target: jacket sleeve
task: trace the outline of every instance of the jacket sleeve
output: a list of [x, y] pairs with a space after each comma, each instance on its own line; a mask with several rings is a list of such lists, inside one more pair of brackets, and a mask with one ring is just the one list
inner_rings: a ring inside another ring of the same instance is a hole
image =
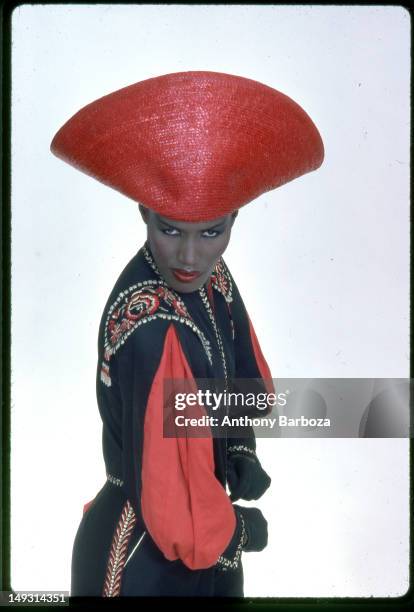
[[[124, 460], [125, 464], [124, 473], [129, 474], [127, 486], [130, 490], [147, 529], [153, 540], [168, 560], [180, 559], [190, 569], [201, 569], [214, 566], [225, 550], [237, 549], [241, 536], [241, 524], [225, 490], [215, 476], [212, 438], [184, 436], [164, 437], [163, 430], [165, 415], [164, 380], [185, 380], [188, 388], [196, 389], [196, 383], [180, 343], [174, 324], [170, 323], [165, 329], [162, 345], [158, 347], [145, 341], [145, 334], [131, 345], [128, 361], [119, 378], [123, 401], [125, 437]], [[195, 411], [202, 415], [203, 407], [195, 407]], [[160, 333], [153, 337], [155, 343], [159, 342]]]
[[[230, 307], [234, 333], [235, 369], [235, 391], [254, 392], [263, 398], [265, 393], [275, 393], [271, 371], [264, 356], [251, 319], [247, 311], [234, 280], [232, 278], [233, 290], [233, 300]], [[256, 443], [254, 431], [251, 426], [244, 426], [239, 432], [235, 431], [233, 436], [228, 441], [228, 455], [241, 454], [256, 458]], [[268, 405], [265, 409], [251, 411], [251, 417], [263, 416], [272, 411]]]

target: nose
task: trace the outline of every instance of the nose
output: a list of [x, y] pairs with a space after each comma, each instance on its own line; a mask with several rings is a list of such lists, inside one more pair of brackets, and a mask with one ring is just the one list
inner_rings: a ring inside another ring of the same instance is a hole
[[197, 253], [197, 248], [196, 241], [193, 237], [183, 236], [180, 241], [178, 247], [177, 258], [177, 262], [181, 265], [186, 268], [196, 269]]

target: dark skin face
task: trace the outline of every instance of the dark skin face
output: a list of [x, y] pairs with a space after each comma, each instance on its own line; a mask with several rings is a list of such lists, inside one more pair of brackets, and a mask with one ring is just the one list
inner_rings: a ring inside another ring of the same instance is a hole
[[203, 286], [209, 278], [217, 262], [227, 248], [230, 239], [232, 227], [238, 211], [208, 222], [193, 223], [177, 221], [159, 215], [139, 204], [140, 214], [147, 226], [147, 239], [156, 264], [166, 283], [173, 289], [182, 293], [189, 293], [197, 290]]

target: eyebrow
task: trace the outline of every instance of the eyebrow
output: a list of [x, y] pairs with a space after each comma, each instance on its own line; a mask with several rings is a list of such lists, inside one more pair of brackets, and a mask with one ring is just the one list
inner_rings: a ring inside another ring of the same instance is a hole
[[[165, 221], [159, 217], [158, 216], [158, 221], [169, 228], [174, 229], [178, 231], [182, 231], [183, 230]], [[205, 228], [199, 231], [205, 232], [203, 231], [210, 231], [218, 229], [223, 226], [224, 222], [225, 221], [220, 222], [220, 223], [210, 227]]]

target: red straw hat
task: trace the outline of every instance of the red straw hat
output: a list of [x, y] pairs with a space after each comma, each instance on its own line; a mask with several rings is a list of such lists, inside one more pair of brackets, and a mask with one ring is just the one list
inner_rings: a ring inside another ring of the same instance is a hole
[[63, 125], [52, 140], [51, 149], [54, 154], [84, 172], [162, 215], [176, 220], [196, 222], [213, 220], [239, 208], [260, 195], [319, 167], [323, 161], [324, 151], [320, 134], [310, 118], [300, 106], [287, 96], [272, 88], [251, 79], [216, 72], [192, 71], [164, 75], [139, 82], [109, 94], [85, 106]]

